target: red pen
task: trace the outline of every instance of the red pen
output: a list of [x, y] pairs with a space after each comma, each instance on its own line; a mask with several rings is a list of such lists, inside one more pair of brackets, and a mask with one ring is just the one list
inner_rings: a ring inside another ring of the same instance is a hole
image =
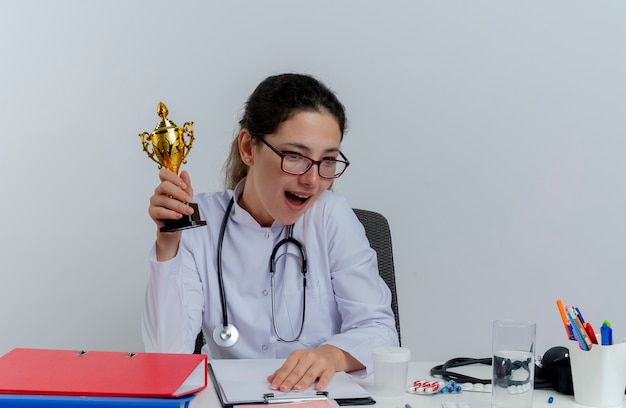
[[598, 344], [597, 337], [596, 339], [595, 333], [590, 323], [589, 322], [585, 322], [584, 327], [590, 339], [593, 344]]

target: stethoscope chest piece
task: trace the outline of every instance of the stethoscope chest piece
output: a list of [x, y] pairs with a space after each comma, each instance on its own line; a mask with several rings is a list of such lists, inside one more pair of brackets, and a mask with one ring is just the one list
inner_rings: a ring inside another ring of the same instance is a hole
[[213, 338], [215, 342], [218, 346], [225, 347], [230, 347], [234, 345], [237, 341], [239, 336], [238, 330], [231, 324], [224, 326], [220, 325], [216, 327], [213, 333]]

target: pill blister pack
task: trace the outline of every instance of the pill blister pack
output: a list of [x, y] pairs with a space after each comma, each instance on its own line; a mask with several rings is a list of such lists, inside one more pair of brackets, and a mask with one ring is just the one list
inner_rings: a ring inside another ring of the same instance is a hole
[[425, 395], [429, 395], [439, 393], [459, 393], [463, 391], [462, 386], [453, 381], [446, 382], [442, 381], [420, 380], [416, 380], [407, 390], [408, 393]]

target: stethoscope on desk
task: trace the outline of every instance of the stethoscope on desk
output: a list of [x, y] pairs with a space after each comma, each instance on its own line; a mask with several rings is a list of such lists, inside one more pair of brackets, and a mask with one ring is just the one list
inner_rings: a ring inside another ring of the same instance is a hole
[[[277, 341], [286, 342], [294, 342], [299, 341], [303, 331], [305, 317], [307, 260], [305, 248], [300, 242], [293, 237], [293, 224], [287, 227], [287, 237], [278, 242], [274, 247], [270, 259], [271, 302], [272, 308], [272, 322]], [[299, 250], [302, 259], [301, 268], [301, 272], [303, 279], [302, 313], [300, 330], [295, 338], [291, 339], [284, 339], [279, 333], [275, 317], [275, 285], [274, 280], [276, 265], [276, 255], [281, 246], [289, 243], [293, 243]], [[234, 325], [229, 324], [227, 312], [226, 297], [223, 280], [222, 265], [222, 249], [225, 232], [231, 210], [234, 204], [234, 198], [231, 198], [222, 220], [219, 238], [217, 248], [217, 271], [222, 311], [222, 324], [217, 326], [213, 332], [213, 339], [218, 346], [225, 347], [231, 347], [236, 343], [239, 337], [238, 329]]]

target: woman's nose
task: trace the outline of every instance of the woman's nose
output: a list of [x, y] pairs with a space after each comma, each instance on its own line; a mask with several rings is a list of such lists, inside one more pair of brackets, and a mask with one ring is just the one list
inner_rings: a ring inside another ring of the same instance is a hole
[[319, 165], [314, 163], [304, 174], [300, 175], [300, 181], [306, 184], [312, 184], [318, 182], [320, 178], [319, 173]]

